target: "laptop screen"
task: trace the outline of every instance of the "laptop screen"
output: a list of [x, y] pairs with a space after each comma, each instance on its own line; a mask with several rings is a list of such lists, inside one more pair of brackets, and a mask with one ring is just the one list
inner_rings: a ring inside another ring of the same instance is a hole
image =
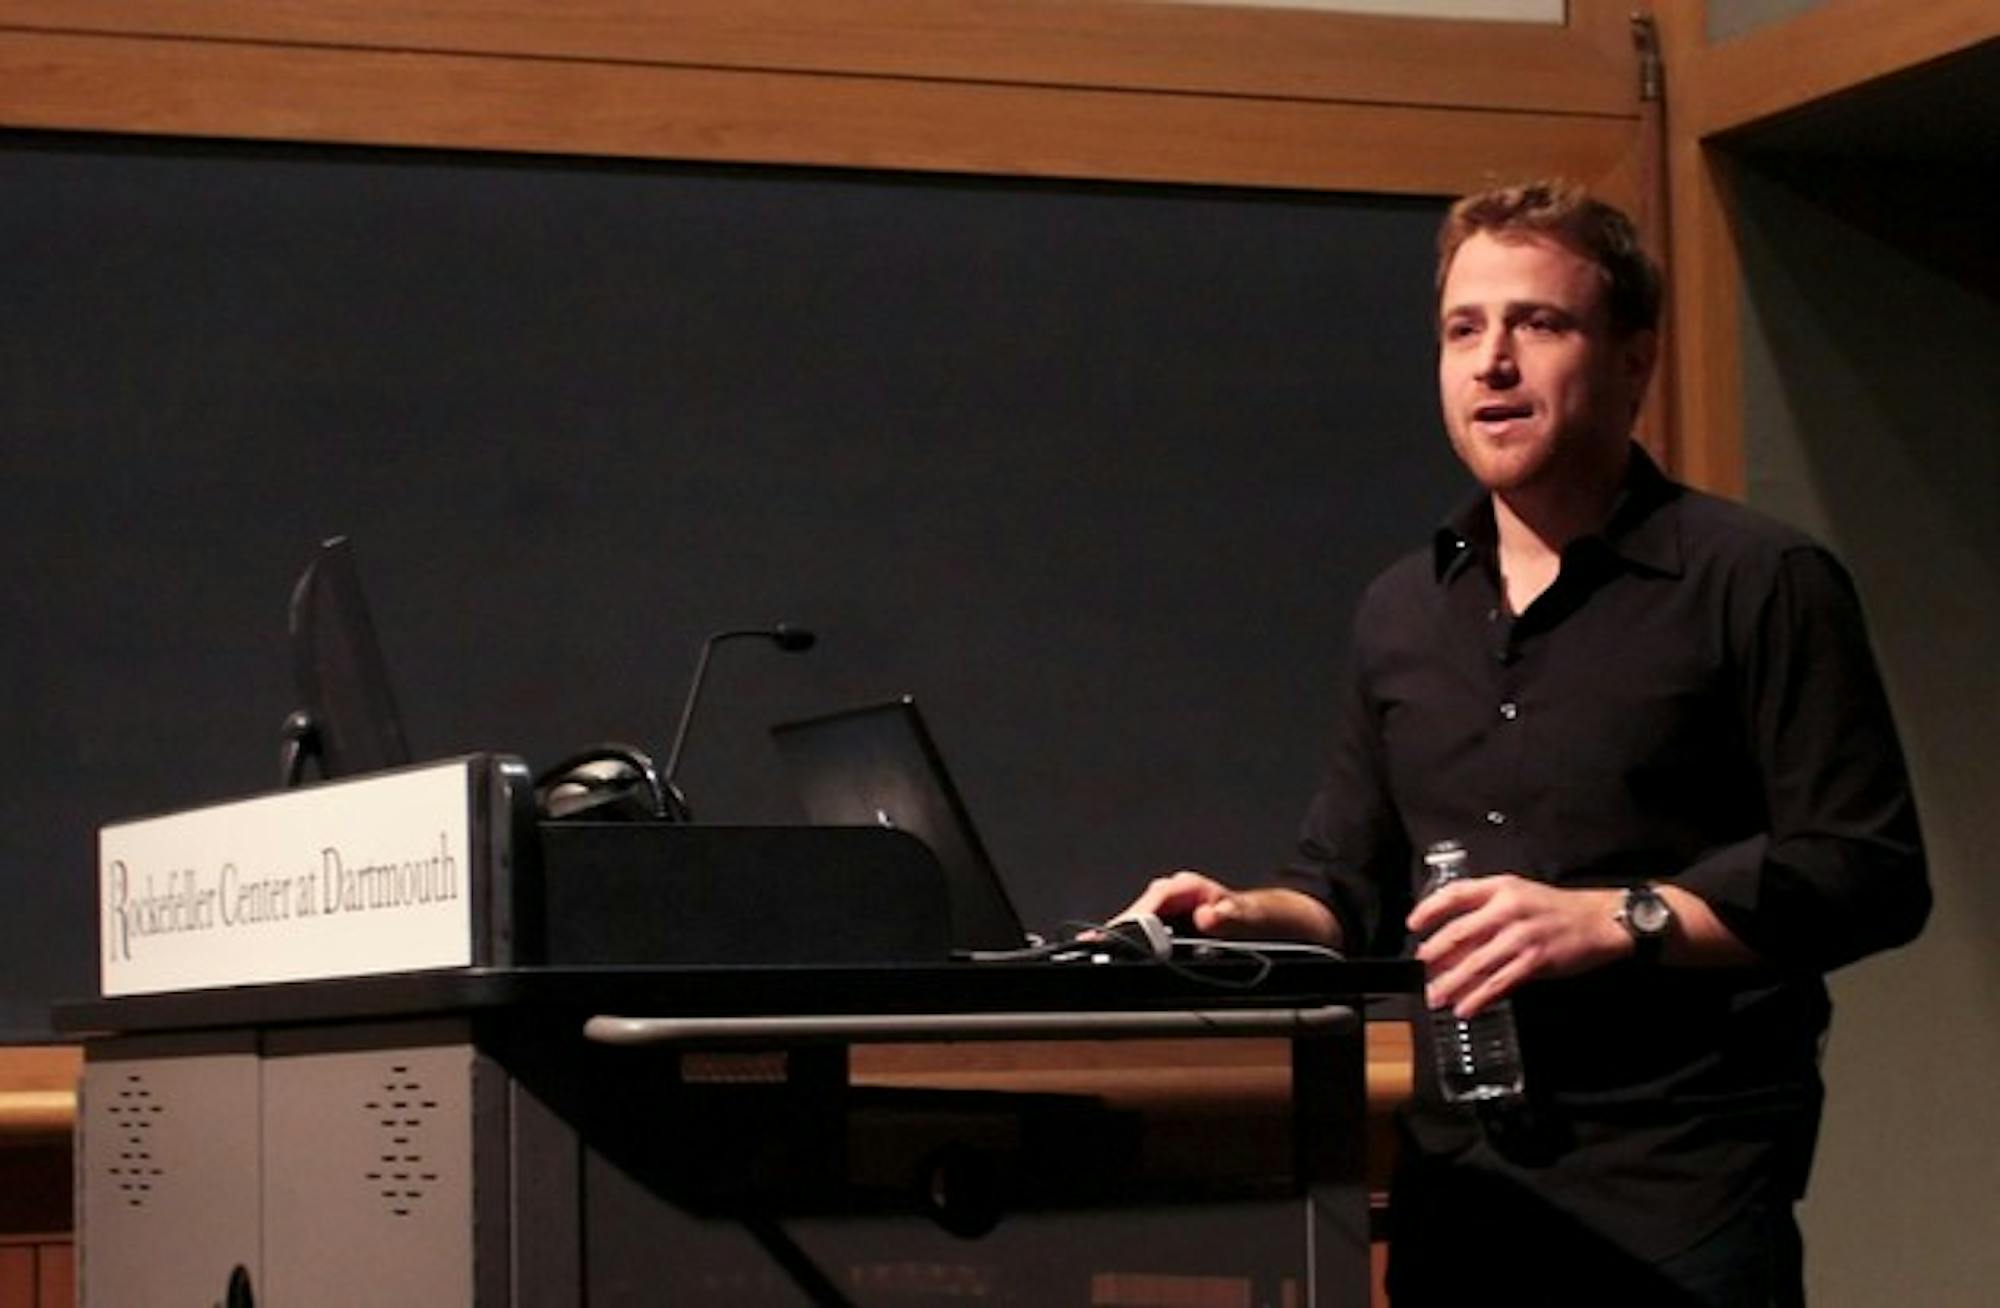
[[921, 839], [935, 854], [946, 876], [954, 950], [1017, 950], [1028, 938], [912, 697], [907, 698], [772, 727], [771, 733], [813, 824], [842, 826], [879, 825], [905, 830]]

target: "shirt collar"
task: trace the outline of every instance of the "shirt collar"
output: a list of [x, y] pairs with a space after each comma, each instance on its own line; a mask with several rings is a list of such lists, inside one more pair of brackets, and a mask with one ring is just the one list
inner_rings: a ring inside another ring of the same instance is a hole
[[[1665, 475], [1642, 446], [1633, 444], [1624, 483], [1604, 527], [1572, 544], [1589, 540], [1631, 565], [1669, 576], [1681, 575], [1683, 566], [1678, 507], [1683, 488]], [[1433, 534], [1433, 561], [1437, 581], [1447, 582], [1476, 557], [1492, 557], [1497, 549], [1497, 533], [1490, 494], [1481, 493], [1452, 514]]]

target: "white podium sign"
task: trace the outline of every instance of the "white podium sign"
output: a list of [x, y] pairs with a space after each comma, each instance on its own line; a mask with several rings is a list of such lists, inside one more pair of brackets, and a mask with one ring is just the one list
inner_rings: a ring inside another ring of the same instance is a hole
[[101, 991], [107, 997], [460, 966], [473, 962], [471, 812], [477, 769], [463, 759], [103, 827], [99, 835]]

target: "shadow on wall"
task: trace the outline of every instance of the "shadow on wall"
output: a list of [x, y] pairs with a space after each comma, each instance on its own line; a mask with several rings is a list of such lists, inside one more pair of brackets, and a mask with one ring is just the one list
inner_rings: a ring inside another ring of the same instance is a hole
[[2000, 841], [2000, 759], [1991, 743], [2000, 703], [1991, 657], [2000, 646], [2000, 566], [1993, 506], [2000, 501], [2000, 304], [1989, 284], [1928, 240], [1960, 222], [1959, 178], [1912, 179], [1902, 170], [1798, 155], [1748, 161], [1735, 176], [1743, 262], [1746, 448], [1751, 502], [1810, 529], [1842, 553], [1860, 585], [1916, 781], [1937, 901], [1926, 935], [1911, 947], [1834, 977], [1837, 1014], [1825, 1061], [1829, 1094], [1822, 1143], [1804, 1213], [1811, 1301], [1821, 1308], [1870, 1308], [1877, 1303], [1986, 1304], [2000, 1261], [1989, 1224], [1966, 1215], [1990, 1212], [1993, 1147], [2000, 1121], [1990, 1089], [2000, 1064], [2000, 958], [1989, 944], [2000, 924], [2000, 885], [1985, 866]]
[[[1747, 389], [1751, 500], [1820, 534], [1841, 552], [1860, 584], [1918, 778], [1934, 860], [1949, 879], [1953, 912], [1973, 914], [1986, 930], [2000, 929], [2000, 881], [1969, 872], [2000, 839], [2000, 763], [1992, 746], [1992, 725], [2000, 720], [2000, 679], [1993, 676], [1991, 652], [2000, 646], [2000, 565], [1993, 508], [2000, 496], [2000, 301], [1989, 290], [1944, 274], [1869, 233], [1884, 231], [1883, 196], [1934, 205], [1940, 192], [1907, 177], [1882, 180], [1863, 168], [1792, 159], [1781, 165], [1748, 167], [1739, 175], [1750, 348], [1766, 350], [1777, 386]], [[1913, 212], [1904, 221], [1910, 245], [1925, 244], [1927, 215]], [[1850, 205], [1866, 205], [1865, 220], [1849, 221]], [[2000, 956], [1989, 956], [1997, 980]]]

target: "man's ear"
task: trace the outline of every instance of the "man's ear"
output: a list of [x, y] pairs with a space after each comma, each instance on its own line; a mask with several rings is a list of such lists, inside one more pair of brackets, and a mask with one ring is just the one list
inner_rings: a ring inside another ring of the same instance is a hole
[[1659, 350], [1659, 332], [1651, 329], [1636, 331], [1620, 343], [1620, 365], [1622, 374], [1630, 388], [1635, 412], [1642, 403], [1657, 363]]
[[1629, 377], [1639, 389], [1644, 389], [1650, 379], [1657, 361], [1659, 349], [1659, 332], [1647, 329], [1634, 332], [1624, 344], [1625, 362]]

